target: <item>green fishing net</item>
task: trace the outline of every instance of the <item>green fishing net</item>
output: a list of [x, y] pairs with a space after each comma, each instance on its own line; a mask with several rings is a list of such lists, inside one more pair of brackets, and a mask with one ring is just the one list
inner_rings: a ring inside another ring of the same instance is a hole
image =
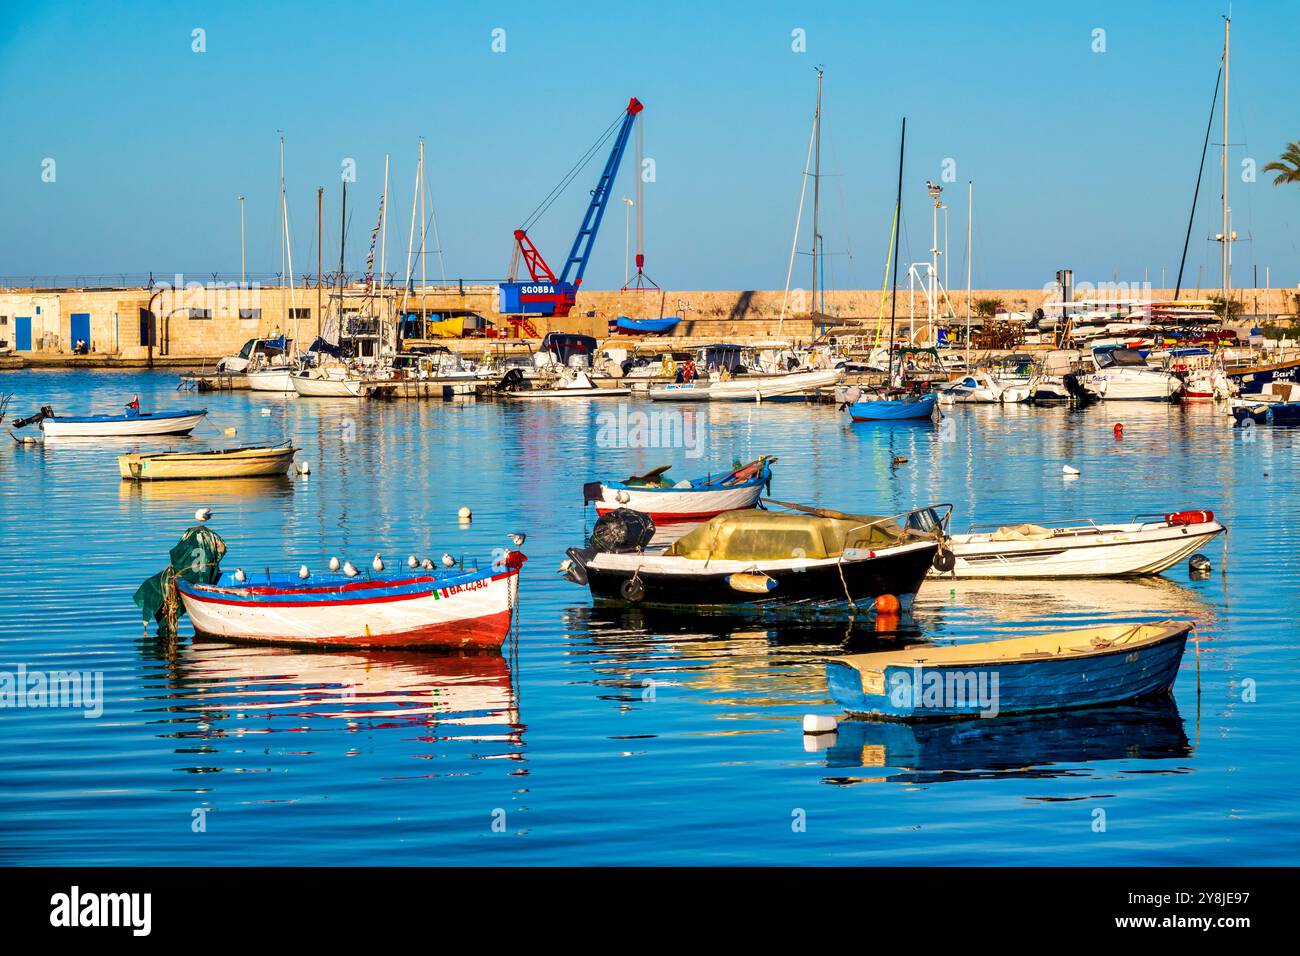
[[186, 530], [169, 554], [170, 562], [169, 566], [143, 582], [133, 596], [133, 601], [141, 609], [143, 621], [157, 620], [161, 632], [174, 633], [175, 621], [183, 611], [177, 596], [174, 585], [176, 577], [197, 585], [215, 583], [220, 574], [220, 562], [227, 550], [225, 542], [218, 534], [204, 526], [198, 525]]

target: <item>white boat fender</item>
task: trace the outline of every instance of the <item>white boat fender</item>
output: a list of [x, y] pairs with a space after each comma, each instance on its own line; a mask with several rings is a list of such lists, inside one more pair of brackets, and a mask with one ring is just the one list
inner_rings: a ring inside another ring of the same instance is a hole
[[329, 561], [328, 566], [330, 571], [335, 572], [339, 571], [341, 566], [339, 560], [335, 557], [332, 556]]
[[1077, 476], [1081, 473], [1079, 470], [1069, 465], [1065, 465], [1062, 469], [1063, 474], [1071, 476]]
[[835, 716], [822, 714], [807, 714], [802, 718], [803, 733], [815, 735], [834, 733], [837, 729], [838, 721]]

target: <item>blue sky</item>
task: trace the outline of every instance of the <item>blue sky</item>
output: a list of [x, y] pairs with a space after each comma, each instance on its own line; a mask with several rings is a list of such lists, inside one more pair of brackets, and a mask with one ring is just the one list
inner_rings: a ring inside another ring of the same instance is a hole
[[[508, 267], [511, 233], [634, 94], [644, 102], [646, 152], [656, 163], [657, 180], [646, 187], [646, 271], [668, 289], [783, 287], [815, 91], [815, 65], [826, 68], [822, 208], [830, 287], [879, 287], [892, 207], [899, 119], [908, 116], [903, 255], [923, 259], [930, 242], [924, 183], [954, 158], [957, 181], [949, 186], [952, 285], [964, 285], [965, 183], [975, 180], [975, 285], [1038, 288], [1064, 265], [1085, 281], [1169, 281], [1177, 268], [1222, 38], [1221, 5], [1209, 2], [925, 4], [585, 3], [28, 3], [0, 0], [6, 29], [0, 37], [0, 274], [239, 272], [238, 194], [246, 195], [249, 272], [278, 270], [277, 131], [285, 132], [296, 272], [315, 268], [315, 187], [326, 186], [325, 263], [337, 260], [340, 162], [355, 158], [358, 182], [349, 188], [349, 269], [361, 268], [381, 192], [384, 152], [392, 153], [388, 264], [403, 269], [418, 136], [426, 139], [427, 170], [448, 276], [498, 280]], [[1240, 159], [1272, 160], [1300, 131], [1293, 83], [1300, 3], [1247, 0], [1233, 10], [1230, 193], [1238, 234], [1234, 274], [1239, 287], [1269, 266], [1274, 287], [1300, 282], [1300, 187], [1241, 182]], [[1212, 145], [1184, 284], [1217, 286], [1218, 158]], [[531, 233], [548, 260], [563, 260], [599, 168], [594, 162]], [[618, 287], [624, 274], [623, 195], [633, 194], [627, 162], [586, 278], [589, 287]], [[806, 31], [807, 53], [792, 52], [791, 30]], [[492, 30], [505, 29], [506, 53], [491, 52]], [[191, 51], [194, 28], [206, 30], [206, 53]], [[56, 159], [56, 182], [40, 179], [45, 157]], [[1091, 51], [1096, 28], [1105, 29], [1106, 52]], [[808, 285], [804, 258], [795, 285]]]

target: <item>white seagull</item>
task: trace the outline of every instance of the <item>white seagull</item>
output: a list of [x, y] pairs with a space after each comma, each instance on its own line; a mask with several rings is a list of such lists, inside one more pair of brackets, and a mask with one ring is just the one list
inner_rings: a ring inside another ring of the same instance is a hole
[[335, 572], [339, 571], [341, 566], [339, 560], [335, 557], [331, 556], [328, 566], [331, 572]]
[[350, 561], [346, 561], [343, 566], [343, 573], [349, 577], [355, 577], [358, 573], [357, 569], [352, 565]]
[[450, 568], [455, 566], [456, 562], [455, 558], [448, 553], [444, 553], [441, 558], [442, 564], [446, 567]]
[[526, 540], [526, 533], [520, 532], [516, 532], [509, 534], [509, 537], [517, 547], [522, 546]]
[[236, 582], [243, 583], [246, 581], [246, 576], [242, 568], [236, 567], [233, 577]]
[[384, 571], [384, 564], [379, 554], [376, 554], [372, 562], [372, 570], [377, 573]]
[[307, 579], [310, 575], [309, 569], [304, 563], [300, 568], [298, 572], [298, 577], [303, 580]]

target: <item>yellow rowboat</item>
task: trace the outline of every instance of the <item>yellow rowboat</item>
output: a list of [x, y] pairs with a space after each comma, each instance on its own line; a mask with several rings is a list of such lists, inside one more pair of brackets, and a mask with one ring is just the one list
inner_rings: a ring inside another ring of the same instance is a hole
[[133, 453], [117, 456], [121, 478], [134, 481], [176, 479], [241, 478], [280, 475], [287, 473], [297, 449], [285, 444], [274, 446], [253, 446], [197, 452], [173, 452], [149, 454]]

